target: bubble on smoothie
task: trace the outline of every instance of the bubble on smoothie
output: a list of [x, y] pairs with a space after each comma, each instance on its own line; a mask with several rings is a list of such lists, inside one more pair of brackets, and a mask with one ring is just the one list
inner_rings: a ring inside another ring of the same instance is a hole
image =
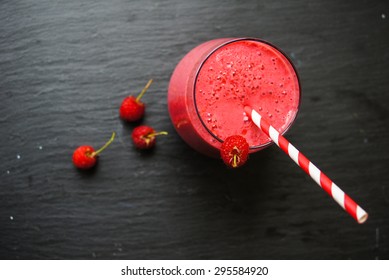
[[226, 65], [227, 68], [232, 68], [234, 64], [232, 61], [230, 63], [229, 61]]

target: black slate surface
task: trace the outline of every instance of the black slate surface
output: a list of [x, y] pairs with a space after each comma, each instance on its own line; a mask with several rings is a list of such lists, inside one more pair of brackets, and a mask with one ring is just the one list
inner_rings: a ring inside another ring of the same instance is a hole
[[[1, 259], [389, 259], [389, 178], [388, 174], [389, 70], [389, 3], [377, 0], [313, 1], [302, 0], [280, 1], [190, 0], [138, 1], [122, 0], [105, 1], [43, 0], [1, 1], [0, 6], [0, 255]], [[170, 74], [183, 55], [198, 44], [214, 38], [243, 36], [259, 37], [277, 45], [291, 57], [299, 73], [303, 90], [301, 110], [287, 137], [346, 192], [366, 209], [370, 216], [365, 224], [359, 225], [351, 218], [287, 157], [274, 146], [251, 156], [247, 165], [238, 170], [229, 170], [218, 160], [207, 158], [190, 149], [176, 134], [168, 116], [166, 95]], [[118, 108], [122, 99], [129, 93], [138, 93], [150, 77], [155, 80], [144, 100], [147, 104], [147, 114], [142, 123], [170, 132], [168, 136], [159, 138], [157, 148], [148, 154], [134, 149], [130, 141], [131, 127], [118, 119]], [[78, 145], [87, 143], [99, 148], [110, 136], [113, 130], [117, 132], [117, 139], [102, 156], [96, 169], [88, 173], [79, 172], [71, 164], [71, 154]]]

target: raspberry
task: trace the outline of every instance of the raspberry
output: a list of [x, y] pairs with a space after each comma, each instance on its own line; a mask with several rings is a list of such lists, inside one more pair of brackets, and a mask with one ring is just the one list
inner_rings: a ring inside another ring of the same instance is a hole
[[242, 166], [247, 161], [249, 152], [249, 146], [245, 138], [239, 135], [234, 135], [226, 138], [222, 144], [220, 150], [220, 154], [222, 159], [226, 165], [230, 167], [235, 168]]
[[111, 144], [115, 137], [115, 133], [113, 133], [109, 141], [101, 148], [99, 150], [95, 151], [93, 147], [88, 145], [79, 146], [74, 152], [72, 157], [73, 163], [77, 168], [82, 169], [89, 169], [96, 165], [98, 155], [106, 148]]
[[142, 125], [135, 128], [134, 129], [131, 136], [134, 144], [136, 148], [144, 150], [146, 149], [150, 149], [155, 146], [156, 142], [156, 136], [159, 135], [167, 135], [167, 132], [163, 131], [159, 132], [156, 132], [152, 127], [144, 125]]
[[129, 96], [125, 98], [124, 99], [120, 107], [120, 117], [124, 120], [130, 122], [134, 122], [139, 120], [143, 117], [145, 110], [145, 104], [141, 102], [136, 100], [137, 99], [133, 96]]
[[85, 145], [79, 147], [74, 151], [72, 159], [74, 164], [77, 168], [84, 169], [88, 169], [92, 167], [96, 164], [97, 158], [95, 154], [94, 156], [95, 151], [93, 147], [91, 146]]
[[124, 120], [130, 122], [134, 122], [140, 120], [143, 116], [145, 112], [145, 104], [142, 102], [140, 100], [144, 94], [150, 86], [152, 82], [150, 79], [139, 95], [135, 98], [135, 97], [130, 95], [123, 99], [122, 103], [119, 110], [120, 117]]

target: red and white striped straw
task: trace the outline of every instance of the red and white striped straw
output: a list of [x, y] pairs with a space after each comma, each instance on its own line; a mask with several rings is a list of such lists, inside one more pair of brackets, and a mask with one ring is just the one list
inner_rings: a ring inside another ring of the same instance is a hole
[[333, 182], [309, 160], [300, 152], [284, 137], [272, 126], [264, 119], [262, 118], [260, 114], [248, 106], [247, 105], [244, 109], [247, 115], [251, 117], [252, 120], [265, 134], [271, 138], [274, 143], [278, 146], [298, 165], [320, 186], [348, 213], [360, 224], [364, 223], [368, 219], [368, 214], [346, 194]]

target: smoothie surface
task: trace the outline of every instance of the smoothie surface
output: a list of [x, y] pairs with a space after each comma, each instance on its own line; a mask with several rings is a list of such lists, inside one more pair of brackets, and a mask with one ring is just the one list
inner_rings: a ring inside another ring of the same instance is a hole
[[228, 136], [237, 134], [245, 137], [251, 147], [257, 147], [267, 143], [271, 140], [255, 126], [244, 112], [244, 106], [248, 105], [257, 111], [281, 133], [287, 129], [297, 114], [300, 96], [299, 82], [294, 68], [285, 56], [271, 45], [262, 42], [251, 40], [243, 40], [229, 43], [219, 48], [209, 56], [202, 66], [197, 77], [195, 89], [195, 101], [198, 113], [204, 125], [214, 136], [222, 141]]

